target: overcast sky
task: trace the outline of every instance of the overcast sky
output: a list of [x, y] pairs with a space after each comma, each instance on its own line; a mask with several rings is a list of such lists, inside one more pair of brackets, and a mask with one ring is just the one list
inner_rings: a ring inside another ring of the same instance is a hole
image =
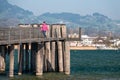
[[32, 11], [35, 15], [40, 15], [46, 12], [56, 13], [67, 12], [76, 13], [82, 15], [90, 14], [90, 15], [95, 12], [98, 12], [107, 16], [110, 18], [115, 19], [119, 19], [120, 21], [120, 0], [7, 0], [11, 3], [17, 5], [22, 8], [26, 10]]

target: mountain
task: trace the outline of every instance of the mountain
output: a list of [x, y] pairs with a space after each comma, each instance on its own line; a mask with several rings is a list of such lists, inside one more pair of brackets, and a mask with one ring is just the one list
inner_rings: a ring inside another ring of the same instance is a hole
[[[99, 13], [93, 13], [92, 15], [88, 15], [82, 16], [78, 14], [68, 13], [45, 13], [41, 15], [37, 18], [40, 20], [44, 21], [44, 20], [50, 23], [64, 23], [70, 28], [75, 29], [77, 27], [81, 27], [85, 34], [87, 34], [93, 36], [100, 35], [102, 36], [107, 35], [111, 32], [113, 35], [117, 35], [120, 34], [120, 27], [117, 25], [119, 22], [118, 21], [115, 21], [111, 19], [106, 16], [103, 15]], [[76, 32], [76, 31], [77, 30], [73, 31]], [[117, 22], [118, 22], [118, 23], [115, 23]]]
[[78, 31], [78, 27], [81, 27], [82, 28], [82, 32], [83, 34], [87, 34], [91, 36], [101, 35], [100, 36], [108, 35], [108, 33], [113, 33], [111, 34], [115, 36], [119, 36], [120, 34], [120, 20], [113, 20], [106, 16], [102, 14], [98, 13], [94, 13], [91, 15], [85, 15], [85, 16], [78, 14], [69, 13], [65, 12], [61, 13], [45, 13], [41, 15], [37, 16], [34, 15], [31, 11], [25, 10], [15, 5], [10, 4], [7, 0], [0, 0], [0, 27], [5, 27], [16, 26], [21, 23], [24, 24], [41, 23], [43, 22], [41, 21], [45, 21], [50, 24], [61, 23], [63, 23], [67, 25], [69, 33], [70, 32], [76, 32]]
[[14, 26], [13, 25], [15, 26], [20, 23], [31, 23], [36, 21], [35, 18], [36, 18], [33, 14], [33, 13], [27, 10], [25, 10], [15, 5], [11, 5], [10, 2], [9, 4], [7, 0], [0, 0], [0, 25], [3, 26], [7, 27], [8, 26], [12, 26], [10, 25]]

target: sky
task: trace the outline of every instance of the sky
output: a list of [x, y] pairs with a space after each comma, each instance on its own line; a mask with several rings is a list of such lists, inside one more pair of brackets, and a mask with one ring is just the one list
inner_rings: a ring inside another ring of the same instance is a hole
[[40, 15], [47, 12], [54, 13], [58, 13], [67, 12], [79, 14], [84, 16], [85, 15], [91, 15], [96, 12], [97, 12], [109, 17], [110, 18], [116, 20], [120, 20], [120, 0], [8, 0], [11, 4], [16, 5], [26, 10], [32, 11], [34, 14], [35, 15]]

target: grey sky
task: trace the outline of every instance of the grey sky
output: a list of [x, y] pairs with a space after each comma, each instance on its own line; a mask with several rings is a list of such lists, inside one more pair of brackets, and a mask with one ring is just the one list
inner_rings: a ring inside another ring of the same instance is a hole
[[32, 11], [35, 15], [39, 15], [43, 13], [48, 12], [54, 13], [54, 12], [58, 13], [65, 12], [77, 13], [81, 15], [91, 14], [95, 12], [98, 12], [107, 16], [113, 19], [119, 19], [120, 21], [120, 0], [7, 0], [11, 3], [17, 5], [22, 8], [26, 10], [28, 10]]

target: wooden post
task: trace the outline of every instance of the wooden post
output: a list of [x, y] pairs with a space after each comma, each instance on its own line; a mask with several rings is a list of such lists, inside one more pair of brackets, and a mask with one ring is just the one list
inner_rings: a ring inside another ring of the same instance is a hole
[[9, 72], [9, 77], [14, 77], [14, 45], [11, 45], [10, 48], [10, 59]]
[[[59, 61], [58, 59], [59, 67], [59, 72], [63, 72], [63, 59], [62, 46], [62, 42], [60, 41], [57, 42], [58, 48], [58, 57]], [[58, 38], [61, 38], [61, 33], [62, 33], [60, 29], [60, 26], [58, 24], [57, 29], [58, 30], [57, 33], [58, 31], [57, 35], [58, 33]]]

